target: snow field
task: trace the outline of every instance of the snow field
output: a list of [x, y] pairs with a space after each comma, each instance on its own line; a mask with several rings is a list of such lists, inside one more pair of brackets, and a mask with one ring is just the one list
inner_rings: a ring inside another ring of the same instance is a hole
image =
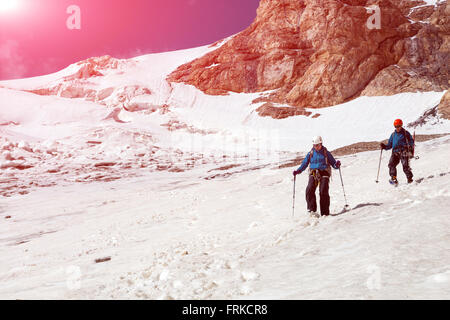
[[[375, 183], [379, 155], [376, 151], [341, 157], [347, 199], [352, 211], [338, 216], [345, 204], [338, 170], [334, 172], [330, 187], [332, 217], [305, 218], [306, 173], [298, 176], [294, 219], [292, 215], [292, 168], [278, 169], [280, 162], [288, 161], [310, 150], [313, 135], [322, 135], [329, 150], [364, 141], [380, 141], [390, 136], [393, 118], [402, 118], [406, 124], [416, 120], [426, 111], [438, 104], [444, 92], [408, 93], [386, 97], [362, 97], [341, 105], [312, 111], [321, 115], [315, 119], [301, 116], [280, 120], [259, 117], [254, 110], [261, 104], [251, 104], [260, 94], [230, 94], [226, 96], [208, 96], [193, 87], [165, 81], [166, 76], [178, 66], [210, 51], [215, 47], [203, 47], [179, 52], [149, 55], [118, 62], [123, 67], [99, 70], [105, 76], [70, 80], [87, 66], [74, 65], [51, 76], [0, 82], [0, 163], [1, 176], [0, 229], [0, 298], [9, 299], [309, 299], [387, 299], [450, 298], [450, 238], [447, 212], [450, 204], [448, 151], [450, 142], [449, 136], [416, 145], [421, 159], [412, 162], [413, 174], [422, 182], [407, 186], [399, 165], [400, 186], [394, 189], [388, 184], [387, 164], [389, 153], [384, 153], [379, 185]], [[437, 118], [416, 129], [416, 134], [449, 133], [450, 121]], [[50, 93], [62, 83], [65, 91], [57, 96], [40, 96], [19, 90], [43, 90]], [[134, 105], [139, 111], [127, 112], [122, 105]], [[116, 63], [113, 59], [103, 58], [104, 62]]]
[[[352, 211], [337, 216], [314, 219], [305, 218], [305, 201], [306, 175], [297, 176], [296, 214], [292, 219], [292, 169], [273, 170], [269, 168], [237, 174], [225, 179], [204, 180], [195, 178], [197, 171], [167, 174], [159, 172], [151, 173], [144, 177], [124, 179], [108, 183], [97, 182], [45, 188], [23, 196], [13, 196], [2, 201], [1, 212], [12, 216], [1, 224], [1, 282], [0, 297], [4, 298], [135, 299], [384, 299], [446, 298], [450, 296], [449, 258], [450, 230], [447, 214], [450, 203], [448, 152], [450, 138], [446, 137], [419, 144], [416, 153], [422, 157], [411, 164], [416, 178], [426, 178], [421, 182], [406, 186], [404, 177], [399, 173], [400, 187], [392, 188], [387, 182], [387, 165], [388, 155], [384, 155], [379, 185], [375, 183], [379, 152], [369, 152], [343, 157], [342, 171], [347, 198]], [[330, 185], [331, 211], [335, 215], [343, 209], [344, 201], [338, 171], [334, 171], [334, 176]], [[111, 257], [110, 261], [95, 264], [95, 259]]]

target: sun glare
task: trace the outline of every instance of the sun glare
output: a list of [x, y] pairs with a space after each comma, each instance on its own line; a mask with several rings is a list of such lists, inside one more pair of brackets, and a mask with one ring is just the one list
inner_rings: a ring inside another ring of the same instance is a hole
[[19, 0], [0, 0], [0, 13], [10, 11], [16, 9], [19, 5]]

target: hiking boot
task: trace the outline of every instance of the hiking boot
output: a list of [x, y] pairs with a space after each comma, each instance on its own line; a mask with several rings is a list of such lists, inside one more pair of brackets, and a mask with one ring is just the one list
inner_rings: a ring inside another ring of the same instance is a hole
[[308, 209], [308, 213], [310, 217], [318, 218], [319, 216], [315, 211], [309, 210]]
[[408, 182], [407, 180], [408, 184], [409, 184], [414, 182], [413, 178], [408, 178]]
[[394, 185], [398, 185], [398, 181], [396, 177], [394, 175], [389, 181], [390, 184]]

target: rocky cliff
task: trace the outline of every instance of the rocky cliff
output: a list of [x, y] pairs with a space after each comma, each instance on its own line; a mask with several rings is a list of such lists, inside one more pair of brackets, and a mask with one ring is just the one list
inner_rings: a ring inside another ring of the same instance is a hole
[[[256, 19], [248, 28], [235, 36], [219, 48], [200, 58], [181, 66], [168, 76], [168, 81], [190, 83], [209, 95], [221, 95], [230, 92], [257, 92], [272, 91], [254, 102], [267, 102], [258, 109], [259, 115], [280, 118], [301, 114], [310, 115], [303, 108], [318, 108], [338, 104], [362, 95], [389, 95], [403, 92], [426, 91], [442, 91], [449, 88], [449, 60], [450, 7], [446, 1], [437, 1], [431, 5], [419, 0], [261, 0]], [[288, 105], [281, 108], [278, 104]]]

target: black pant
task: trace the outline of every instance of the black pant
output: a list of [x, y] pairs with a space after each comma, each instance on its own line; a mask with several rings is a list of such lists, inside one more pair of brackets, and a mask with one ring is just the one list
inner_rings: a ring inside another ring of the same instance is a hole
[[393, 176], [397, 177], [397, 170], [396, 168], [400, 161], [401, 161], [403, 169], [404, 172], [408, 180], [412, 180], [413, 176], [411, 169], [409, 165], [409, 158], [407, 152], [393, 152], [392, 154], [388, 165], [389, 169], [390, 176], [393, 177]]
[[308, 185], [306, 189], [306, 196], [307, 206], [308, 210], [315, 212], [317, 211], [317, 207], [316, 198], [315, 192], [318, 185], [319, 185], [320, 200], [320, 205], [321, 215], [329, 215], [330, 198], [329, 195], [329, 176], [324, 176], [326, 175], [320, 176], [318, 180], [312, 175], [310, 175]]

